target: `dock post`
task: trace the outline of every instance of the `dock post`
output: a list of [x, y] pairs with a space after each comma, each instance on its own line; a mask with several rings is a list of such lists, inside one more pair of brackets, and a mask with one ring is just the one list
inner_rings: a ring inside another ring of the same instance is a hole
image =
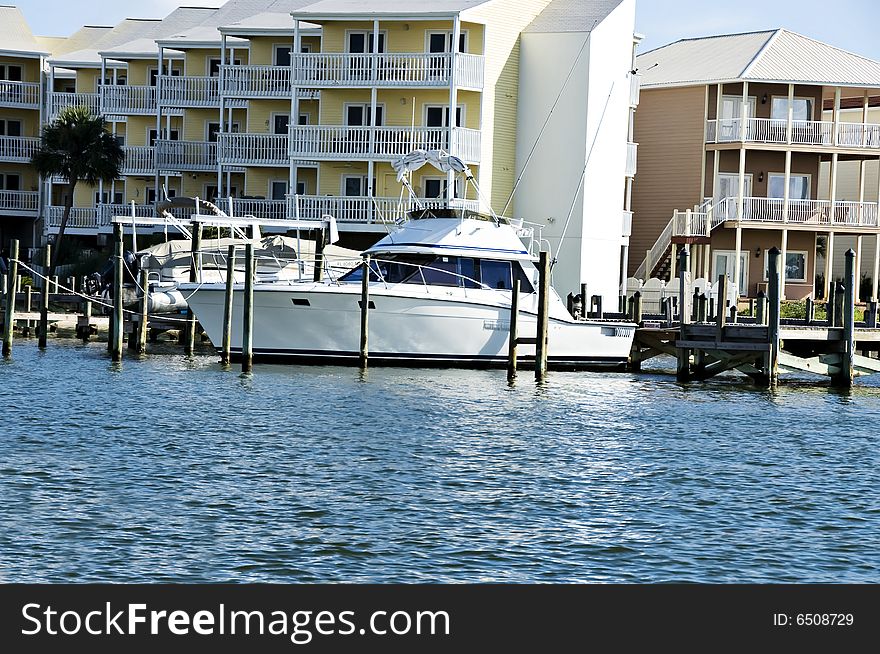
[[765, 326], [767, 318], [767, 300], [766, 295], [763, 290], [758, 292], [757, 299], [755, 317], [756, 315], [756, 324]]
[[122, 360], [123, 329], [123, 279], [124, 261], [122, 225], [115, 222], [113, 226], [114, 234], [115, 262], [113, 288], [113, 312], [111, 320], [113, 327], [112, 332], [111, 355], [113, 361], [118, 362]]
[[15, 288], [17, 281], [17, 277], [19, 250], [19, 240], [13, 239], [10, 244], [10, 254], [9, 259], [10, 263], [7, 281], [6, 303], [3, 333], [2, 356], [7, 357], [11, 356], [14, 329], [16, 297]]
[[[43, 349], [47, 348], [48, 320], [49, 294], [49, 280], [44, 277], [41, 288], [40, 309], [39, 339], [38, 344], [39, 348]], [[51, 245], [46, 243], [43, 253], [44, 267], [44, 271], [48, 272], [51, 259]]]
[[314, 231], [315, 235], [315, 246], [313, 280], [319, 283], [323, 278], [324, 251], [325, 243], [325, 229], [323, 228]]
[[146, 346], [148, 330], [149, 283], [148, 282], [148, 272], [145, 268], [141, 268], [139, 275], [139, 284], [142, 289], [142, 295], [140, 305], [140, 309], [139, 322], [137, 327], [136, 352], [143, 355], [146, 351]]
[[704, 293], [700, 293], [699, 298], [697, 322], [704, 323], [708, 320], [707, 316], [708, 310], [708, 299]]
[[241, 369], [243, 373], [251, 372], [253, 365], [253, 344], [252, 340], [253, 322], [254, 267], [254, 251], [252, 242], [248, 242], [245, 247], [245, 269], [243, 311], [242, 348], [242, 358]]
[[224, 365], [229, 365], [231, 358], [231, 342], [233, 303], [234, 274], [235, 258], [235, 244], [228, 245], [226, 268], [226, 280], [224, 310], [224, 321], [221, 351], [221, 363]]
[[716, 339], [720, 343], [723, 339], [723, 333], [726, 326], [727, 318], [727, 274], [719, 275], [716, 313], [715, 317], [717, 330]]
[[814, 314], [814, 302], [811, 296], [805, 299], [805, 325], [808, 326], [812, 323]]
[[368, 342], [369, 328], [369, 302], [370, 256], [366, 255], [361, 265], [362, 274], [360, 307], [361, 311], [360, 330], [360, 341], [359, 364], [362, 369], [366, 369], [368, 364], [368, 358], [369, 346]]
[[521, 283], [519, 279], [514, 279], [511, 299], [508, 352], [508, 361], [507, 376], [508, 382], [512, 382], [516, 378], [517, 370], [518, 321], [519, 308], [518, 310], [520, 287]]
[[[201, 273], [200, 257], [201, 257], [202, 222], [192, 221], [192, 237], [191, 262], [189, 280], [192, 284], [200, 281]], [[196, 318], [194, 313], [188, 306], [187, 311], [187, 320], [185, 330], [185, 354], [192, 357], [195, 347], [196, 325]]]
[[90, 300], [88, 300], [83, 303], [83, 316], [78, 317], [76, 331], [76, 335], [85, 342], [89, 340], [91, 333], [92, 304]]
[[691, 299], [692, 304], [691, 315], [691, 322], [699, 322], [700, 320], [699, 313], [700, 315], [700, 298], [701, 296], [698, 289], [695, 289]]
[[755, 299], [753, 298], [749, 298], [748, 301], [748, 306], [749, 316], [754, 319], [755, 317]]
[[568, 293], [566, 300], [567, 309], [570, 315], [574, 318], [574, 294]]
[[834, 314], [835, 318], [834, 326], [839, 327], [843, 327], [845, 318], [844, 314], [845, 306], [845, 300], [846, 290], [845, 286], [842, 282], [838, 282], [836, 285]]
[[536, 381], [541, 381], [546, 377], [548, 354], [549, 299], [550, 291], [550, 269], [549, 252], [541, 250], [539, 260], [539, 286], [537, 320], [535, 375]]
[[848, 388], [852, 386], [854, 376], [853, 363], [855, 351], [855, 340], [854, 321], [855, 301], [857, 294], [855, 265], [856, 253], [850, 248], [845, 254], [845, 269], [844, 304], [842, 312], [843, 340], [843, 349], [841, 353], [841, 361], [839, 377], [837, 381], [841, 386]]
[[[679, 286], [679, 302], [680, 340], [688, 340], [687, 326], [691, 317], [688, 302], [691, 297], [689, 291], [690, 284], [689, 257], [688, 247], [682, 247], [678, 254]], [[690, 367], [691, 350], [686, 348], [677, 348], [677, 380], [683, 382], [689, 381], [691, 372]]]
[[876, 300], [872, 300], [867, 303], [864, 316], [866, 327], [871, 328], [877, 328], [877, 312], [878, 304]]
[[[32, 313], [33, 297], [33, 289], [31, 284], [27, 284], [25, 287], [25, 311], [28, 315]], [[31, 336], [31, 322], [29, 318], [25, 321], [24, 334], [26, 336]]]
[[641, 291], [637, 291], [632, 295], [633, 305], [633, 310], [632, 321], [640, 326], [643, 320], [642, 306]]
[[835, 313], [836, 305], [836, 291], [837, 283], [832, 281], [828, 287], [828, 296], [826, 300], [826, 318], [828, 326], [831, 327], [835, 326], [836, 322], [836, 317]]
[[673, 312], [673, 308], [672, 297], [667, 297], [662, 300], [662, 309], [664, 317], [664, 321], [667, 328], [672, 326], [674, 316]]
[[780, 276], [780, 251], [775, 246], [768, 251], [769, 279], [768, 289], [769, 293], [769, 311], [768, 332], [769, 350], [766, 362], [766, 372], [770, 386], [775, 386], [778, 381], [778, 368], [779, 352], [781, 344], [780, 339], [780, 311], [781, 307]]

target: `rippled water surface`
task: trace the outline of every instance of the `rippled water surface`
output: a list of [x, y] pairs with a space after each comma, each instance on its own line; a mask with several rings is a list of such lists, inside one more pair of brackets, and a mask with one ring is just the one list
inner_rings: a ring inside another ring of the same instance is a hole
[[353, 368], [258, 365], [253, 377], [222, 369], [212, 353], [189, 360], [171, 353], [109, 364], [104, 346], [55, 343], [41, 354], [32, 341], [17, 341], [12, 361], [0, 362], [0, 581], [223, 581], [588, 582], [880, 581], [880, 444], [880, 380], [863, 382], [849, 394], [806, 385], [787, 385], [775, 392], [756, 390], [734, 378], [684, 386], [665, 376], [555, 372], [540, 388], [526, 374], [511, 388], [501, 371], [371, 369], [366, 375]]

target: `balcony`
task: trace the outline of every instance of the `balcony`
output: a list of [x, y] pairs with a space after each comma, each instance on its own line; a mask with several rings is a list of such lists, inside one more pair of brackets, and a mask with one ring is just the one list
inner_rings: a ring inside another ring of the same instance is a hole
[[48, 118], [50, 121], [55, 120], [63, 109], [76, 106], [83, 106], [90, 110], [93, 115], [101, 115], [101, 106], [100, 95], [97, 93], [84, 93], [50, 92], [48, 99]]
[[[838, 123], [836, 131], [833, 121], [814, 121], [796, 120], [792, 122], [791, 137], [791, 145], [807, 146], [838, 147], [844, 148], [880, 150], [880, 125], [876, 124], [842, 122]], [[724, 143], [741, 142], [773, 144], [788, 144], [788, 121], [783, 119], [749, 118], [744, 122], [740, 119], [731, 119], [711, 120], [707, 121], [706, 138], [707, 143]]]
[[[159, 103], [163, 106], [163, 110], [167, 108], [220, 108], [220, 85], [218, 76], [174, 76], [162, 75], [160, 79]], [[242, 99], [233, 98], [227, 101], [226, 106], [234, 108], [246, 107], [246, 102]]]
[[123, 150], [126, 158], [120, 171], [122, 175], [153, 175], [156, 171], [155, 148], [148, 146], [124, 146]]
[[635, 177], [637, 170], [637, 154], [638, 144], [630, 142], [627, 145], [627, 155], [625, 173], [625, 177]]
[[287, 167], [289, 163], [289, 139], [288, 134], [223, 133], [219, 135], [218, 159], [223, 165], [271, 166], [280, 166]]
[[101, 112], [106, 116], [146, 115], [155, 115], [157, 110], [156, 100], [157, 95], [155, 86], [106, 85], [100, 87], [100, 102]]
[[305, 53], [294, 56], [293, 81], [297, 86], [316, 87], [387, 87], [391, 88], [414, 87], [449, 87], [454, 63], [457, 87], [475, 90], [483, 90], [484, 59], [481, 55], [441, 53], [389, 53], [377, 54], [327, 53]]
[[218, 164], [217, 157], [217, 142], [199, 141], [160, 140], [156, 141], [156, 165], [159, 170], [166, 171], [197, 171], [216, 172]]
[[[743, 201], [743, 223], [771, 223], [780, 225], [837, 226], [841, 227], [874, 228], [878, 227], [878, 203], [846, 201], [814, 200], [793, 199], [789, 201], [788, 215], [784, 217], [784, 199], [778, 198], [746, 197]], [[737, 197], [725, 197], [718, 202], [709, 210], [708, 217], [713, 226], [727, 220], [736, 220], [738, 207]]]
[[[99, 230], [98, 209], [94, 207], [72, 207], [65, 233], [85, 235], [97, 234]], [[60, 206], [50, 206], [46, 208], [46, 229], [48, 233], [58, 233], [63, 215], [64, 211], [64, 207]]]
[[448, 127], [376, 127], [374, 142], [371, 150], [371, 128], [358, 126], [296, 126], [291, 129], [290, 156], [299, 160], [383, 160], [390, 161], [406, 154], [415, 149], [435, 150], [440, 149], [450, 151], [468, 163], [480, 163], [480, 131], [463, 128], [454, 128], [455, 147], [450, 149]]
[[39, 192], [35, 191], [12, 191], [2, 190], [0, 193], [0, 214], [8, 216], [37, 217], [39, 206]]
[[36, 137], [28, 137], [0, 136], [0, 161], [5, 162], [30, 163], [32, 157], [38, 148], [40, 143], [40, 139]]
[[[290, 70], [290, 66], [249, 65], [222, 65], [222, 71], [223, 79], [221, 88], [222, 94], [228, 98], [236, 98], [259, 99], [263, 98], [284, 99], [290, 99], [292, 91]], [[312, 89], [298, 89], [299, 99], [308, 100], [318, 99], [320, 91]]]
[[[284, 220], [288, 218], [288, 203], [286, 199], [274, 200], [268, 199], [232, 198], [234, 216], [238, 217], [251, 216], [265, 220]], [[228, 211], [229, 203], [229, 199], [218, 199], [216, 203], [223, 211]]]
[[[407, 212], [416, 208], [414, 202], [405, 198], [393, 197], [368, 197], [320, 196], [300, 195], [298, 196], [288, 196], [288, 216], [296, 219], [319, 220], [325, 215], [332, 215], [338, 222], [345, 223], [378, 224], [383, 225], [404, 217]], [[473, 200], [456, 199], [450, 203], [443, 199], [423, 199], [422, 203], [429, 208], [461, 208], [475, 211], [479, 211], [479, 201]]]
[[40, 108], [40, 84], [27, 82], [9, 81], [0, 81], [0, 107], [6, 107], [32, 109], [37, 110]]

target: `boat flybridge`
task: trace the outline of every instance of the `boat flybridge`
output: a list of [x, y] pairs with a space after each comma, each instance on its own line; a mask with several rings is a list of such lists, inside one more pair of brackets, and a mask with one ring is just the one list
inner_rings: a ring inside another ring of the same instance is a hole
[[[423, 206], [408, 213], [408, 219], [363, 253], [367, 266], [360, 265], [339, 276], [328, 274], [322, 282], [274, 281], [254, 284], [253, 315], [253, 357], [329, 363], [357, 362], [359, 357], [362, 275], [369, 270], [369, 354], [371, 363], [415, 365], [440, 364], [471, 367], [500, 366], [507, 362], [513, 282], [520, 282], [518, 334], [533, 334], [537, 328], [539, 274], [536, 263], [534, 231], [514, 220], [461, 208], [428, 209]], [[551, 368], [616, 367], [627, 362], [635, 330], [633, 323], [572, 318], [558, 294], [551, 289], [549, 301], [548, 364]], [[188, 303], [214, 344], [222, 342], [225, 283], [181, 284], [181, 291], [192, 293]], [[405, 175], [427, 162], [444, 171], [459, 170], [477, 187], [469, 170], [459, 159], [437, 152], [417, 151], [394, 163], [400, 180], [409, 189], [414, 202], [419, 203]], [[242, 338], [243, 284], [233, 285], [232, 354], [240, 354]], [[520, 345], [520, 359], [535, 358], [535, 345]]]

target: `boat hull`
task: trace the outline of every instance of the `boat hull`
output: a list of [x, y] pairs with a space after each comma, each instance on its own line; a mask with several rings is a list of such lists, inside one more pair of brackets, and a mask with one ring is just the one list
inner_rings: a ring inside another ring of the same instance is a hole
[[[434, 296], [378, 286], [370, 291], [369, 334], [369, 357], [371, 364], [398, 365], [436, 365], [474, 367], [502, 366], [507, 364], [510, 313], [508, 305], [499, 304], [492, 291], [440, 290]], [[254, 291], [253, 354], [257, 359], [294, 361], [306, 363], [357, 363], [359, 359], [360, 327], [360, 285], [257, 285]], [[568, 321], [550, 318], [548, 337], [548, 364], [555, 368], [621, 367], [629, 357], [635, 326], [627, 323]], [[220, 285], [203, 285], [189, 298], [189, 304], [214, 344], [222, 342], [225, 289]], [[243, 291], [237, 285], [233, 294], [232, 353], [241, 354]], [[518, 329], [520, 337], [535, 336], [537, 323], [535, 311], [520, 312]], [[534, 345], [520, 345], [517, 352], [521, 360], [535, 359]], [[492, 295], [496, 302], [486, 302], [485, 293]]]

